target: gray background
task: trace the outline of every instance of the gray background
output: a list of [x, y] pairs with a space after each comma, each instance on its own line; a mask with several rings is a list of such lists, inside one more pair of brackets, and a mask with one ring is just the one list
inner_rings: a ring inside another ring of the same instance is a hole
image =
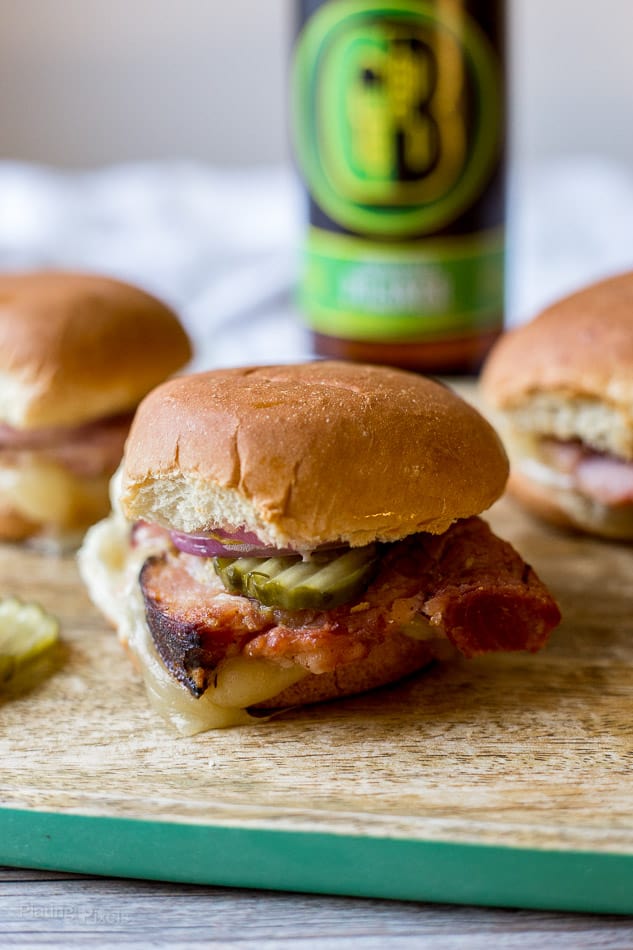
[[[0, 157], [52, 163], [69, 167], [92, 166], [108, 162], [157, 158], [187, 157], [223, 164], [274, 163], [288, 158], [286, 126], [286, 83], [293, 5], [289, 0], [0, 0]], [[531, 160], [581, 152], [611, 157], [633, 165], [633, 134], [631, 127], [633, 0], [510, 0], [512, 141], [518, 158]]]

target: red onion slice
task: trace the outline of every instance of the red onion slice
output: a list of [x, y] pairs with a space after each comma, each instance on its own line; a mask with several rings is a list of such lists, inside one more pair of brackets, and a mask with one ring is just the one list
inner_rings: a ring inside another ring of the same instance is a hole
[[[266, 544], [256, 534], [245, 529], [230, 531], [218, 528], [199, 534], [188, 534], [176, 531], [170, 531], [170, 536], [174, 546], [185, 553], [206, 557], [220, 556], [225, 557], [241, 557], [245, 556], [265, 558], [305, 553], [289, 547], [277, 547]], [[328, 551], [347, 547], [345, 543], [335, 542], [318, 546], [317, 551]]]
[[170, 533], [173, 544], [180, 550], [186, 553], [204, 557], [222, 556], [227, 557], [237, 557], [246, 556], [264, 558], [298, 553], [289, 548], [279, 548], [265, 544], [252, 532], [241, 529], [234, 532], [229, 532], [222, 529], [216, 529], [202, 534], [192, 535], [180, 532], [172, 531]]

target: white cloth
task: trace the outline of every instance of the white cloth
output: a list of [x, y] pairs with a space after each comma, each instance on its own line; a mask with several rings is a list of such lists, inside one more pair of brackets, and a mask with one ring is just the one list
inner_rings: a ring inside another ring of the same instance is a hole
[[[180, 312], [197, 348], [196, 368], [308, 358], [309, 345], [293, 301], [304, 220], [304, 201], [296, 178], [288, 168], [219, 169], [188, 162], [117, 165], [88, 172], [70, 172], [17, 163], [0, 163], [0, 270], [59, 267], [98, 271], [135, 282], [162, 297]], [[581, 157], [517, 171], [510, 190], [509, 219], [508, 324], [525, 320], [553, 298], [598, 277], [633, 266], [633, 172], [601, 160]]]

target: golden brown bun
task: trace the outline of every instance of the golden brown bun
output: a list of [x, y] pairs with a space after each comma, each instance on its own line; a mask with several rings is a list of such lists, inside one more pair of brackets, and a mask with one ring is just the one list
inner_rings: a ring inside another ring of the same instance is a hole
[[499, 409], [514, 408], [535, 393], [558, 392], [571, 397], [588, 397], [601, 400], [616, 408], [623, 408], [631, 417], [633, 404], [633, 271], [591, 285], [553, 304], [532, 321], [509, 332], [494, 347], [485, 365], [481, 379], [482, 392], [486, 402]]
[[0, 420], [20, 429], [76, 424], [132, 409], [151, 388], [187, 363], [191, 356], [189, 341], [175, 314], [158, 300], [137, 288], [105, 277], [61, 272], [39, 272], [0, 276]]
[[352, 363], [318, 361], [296, 365], [219, 370], [175, 379], [154, 390], [140, 405], [126, 446], [121, 501], [127, 518], [140, 518], [190, 533], [215, 525], [244, 525], [269, 543], [310, 549], [323, 542], [339, 539], [359, 546], [375, 539], [392, 540], [420, 531], [441, 533], [456, 519], [476, 514], [489, 507], [502, 493], [507, 477], [507, 459], [495, 431], [477, 412], [446, 387], [413, 373]]
[[402, 634], [393, 634], [389, 639], [375, 645], [364, 660], [339, 667], [335, 672], [316, 675], [311, 674], [281, 692], [271, 699], [258, 703], [256, 708], [273, 709], [294, 705], [305, 705], [339, 698], [368, 691], [392, 683], [421, 669], [434, 660], [433, 647], [427, 642], [414, 640]]
[[608, 506], [564, 484], [564, 474], [548, 470], [547, 460], [541, 457], [542, 440], [579, 441], [590, 448], [628, 462], [633, 462], [633, 271], [596, 283], [555, 303], [530, 322], [508, 333], [492, 350], [481, 376], [481, 393], [504, 440], [513, 467], [508, 490], [531, 512], [554, 525], [574, 528], [613, 539], [633, 539], [633, 506], [626, 504]]

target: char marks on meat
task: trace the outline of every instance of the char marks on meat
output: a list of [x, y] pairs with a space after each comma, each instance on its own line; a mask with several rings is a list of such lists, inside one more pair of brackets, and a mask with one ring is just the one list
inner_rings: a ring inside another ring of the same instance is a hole
[[455, 524], [443, 535], [420, 534], [386, 546], [378, 573], [362, 598], [329, 611], [302, 610], [290, 611], [264, 606], [252, 599], [226, 593], [217, 579], [207, 584], [194, 569], [196, 558], [174, 552], [147, 561], [140, 576], [149, 627], [158, 651], [167, 667], [195, 695], [200, 695], [208, 685], [213, 671], [224, 657], [239, 654], [283, 664], [298, 663], [312, 673], [331, 672], [339, 666], [365, 658], [372, 646], [421, 616], [468, 658], [493, 651], [539, 650], [560, 620], [559, 608], [533, 570], [508, 543], [495, 536], [484, 521], [475, 517]]
[[147, 623], [157, 650], [166, 668], [198, 698], [205, 690], [218, 663], [227, 656], [237, 654], [246, 639], [252, 635], [252, 627], [258, 628], [258, 616], [262, 608], [247, 599], [213, 591], [211, 596], [205, 585], [195, 580], [178, 560], [177, 556], [164, 554], [148, 558], [143, 565], [139, 579], [145, 605]]

